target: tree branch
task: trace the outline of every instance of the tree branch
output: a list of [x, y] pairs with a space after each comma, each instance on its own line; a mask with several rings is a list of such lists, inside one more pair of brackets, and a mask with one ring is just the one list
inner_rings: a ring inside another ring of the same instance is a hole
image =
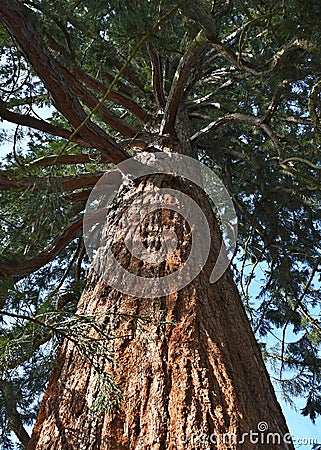
[[[69, 177], [58, 177], [52, 180], [59, 184], [64, 191], [72, 191], [76, 189], [93, 186], [97, 183], [102, 176], [103, 176], [104, 172], [98, 172], [92, 173], [84, 174], [78, 177], [71, 176]], [[45, 180], [48, 182], [51, 180], [47, 179]]]
[[[135, 102], [131, 98], [126, 95], [116, 91], [112, 91], [109, 95], [109, 99], [122, 106], [138, 118], [142, 123], [146, 123], [147, 121], [151, 119], [151, 116], [145, 111]], [[100, 94], [105, 94], [107, 90], [103, 83], [87, 74], [86, 72], [79, 68], [75, 68], [71, 70], [75, 76], [77, 81], [80, 80], [84, 82], [85, 84], [96, 92]]]
[[95, 162], [103, 163], [107, 163], [109, 162], [105, 155], [98, 158], [88, 154], [69, 154], [67, 155], [50, 155], [42, 157], [32, 161], [27, 165], [32, 166], [37, 166], [35, 167], [42, 166], [40, 167], [46, 166], [50, 166], [62, 164], [83, 164]]
[[184, 87], [184, 84], [189, 73], [189, 69], [195, 62], [196, 57], [206, 41], [204, 33], [201, 31], [195, 38], [191, 45], [190, 49], [186, 52], [180, 60], [175, 74], [173, 80], [170, 92], [166, 103], [165, 110], [160, 132], [161, 135], [172, 134], [174, 131], [174, 127], [176, 116], [178, 110]]
[[40, 103], [45, 101], [49, 102], [49, 95], [47, 94], [40, 94], [40, 95], [21, 97], [23, 98], [14, 98], [5, 103], [6, 107], [9, 108], [17, 106], [29, 105], [31, 104]]
[[25, 189], [31, 186], [35, 185], [35, 189], [37, 189], [41, 186], [46, 184], [50, 184], [53, 190], [58, 185], [65, 191], [70, 191], [86, 187], [94, 186], [105, 172], [96, 172], [94, 173], [85, 173], [78, 177], [73, 176], [65, 177], [50, 177], [52, 178], [31, 177], [19, 180], [19, 181], [11, 179], [1, 173], [0, 174], [0, 190], [18, 190]]
[[32, 22], [29, 10], [16, 0], [2, 0], [0, 4], [0, 17], [9, 32], [20, 45], [26, 57], [35, 70], [50, 93], [53, 99], [55, 106], [68, 120], [75, 130], [83, 124], [77, 134], [91, 146], [94, 146], [111, 159], [116, 164], [128, 158], [127, 153], [110, 137], [100, 128], [95, 124], [90, 121], [84, 122], [87, 116], [71, 87], [68, 81], [64, 76], [58, 63], [51, 55]]
[[197, 111], [200, 109], [205, 108], [211, 107], [214, 108], [219, 109], [221, 108], [221, 104], [217, 102], [208, 99], [212, 96], [212, 93], [206, 96], [202, 99], [194, 100], [196, 101], [191, 101], [187, 103], [187, 107], [190, 112]]
[[227, 47], [214, 35], [210, 35], [209, 40], [220, 53], [233, 65], [243, 71], [255, 76], [264, 76], [270, 74], [278, 65], [285, 56], [296, 49], [301, 48], [308, 51], [311, 46], [307, 41], [298, 39], [294, 39], [289, 42], [276, 52], [274, 56], [268, 61], [266, 62], [264, 66], [261, 70], [253, 68], [253, 67], [244, 61], [244, 59], [240, 58], [231, 50]]
[[[113, 128], [125, 136], [131, 138], [135, 137], [138, 133], [138, 131], [128, 125], [125, 121], [121, 119], [111, 112], [102, 104], [97, 111], [97, 114], [107, 123]], [[92, 110], [96, 107], [99, 102], [86, 88], [73, 77], [69, 73], [68, 77], [72, 83], [75, 91], [79, 96], [82, 101], [88, 108]], [[64, 70], [65, 74], [68, 72]]]
[[318, 142], [320, 143], [321, 141], [321, 135], [320, 118], [317, 111], [317, 107], [316, 105], [317, 99], [321, 91], [321, 79], [318, 79], [316, 83], [312, 87], [308, 102], [308, 105], [311, 119], [313, 123], [316, 137]]
[[1, 173], [0, 174], [0, 190], [5, 190], [22, 189], [26, 187], [25, 183], [20, 181], [12, 180], [6, 176]]
[[[6, 103], [0, 100], [0, 117], [9, 122], [19, 125], [28, 127], [56, 136], [69, 140], [72, 134], [69, 130], [64, 129], [51, 124], [43, 120], [38, 119], [28, 115], [24, 115], [10, 111], [6, 107]], [[88, 142], [82, 139], [78, 136], [75, 136], [72, 140], [82, 146], [88, 146]]]
[[[137, 76], [133, 74], [133, 68], [127, 69], [123, 72], [123, 76], [126, 80], [134, 85], [138, 88], [141, 92], [146, 93], [144, 84]], [[54, 40], [52, 36], [46, 36], [51, 49], [59, 53], [64, 56], [65, 61], [70, 61], [71, 56], [66, 50], [66, 49], [59, 44]], [[122, 67], [122, 63], [115, 58], [109, 55], [108, 57], [110, 65], [114, 67], [118, 72]], [[120, 81], [119, 80], [119, 84], [123, 93], [128, 96], [131, 93], [128, 89], [128, 85]], [[103, 72], [104, 77], [111, 83], [114, 81], [115, 77], [116, 76], [111, 73], [104, 71]], [[72, 22], [69, 14], [68, 21]], [[91, 38], [96, 39], [97, 37], [96, 35]]]
[[220, 54], [224, 56], [232, 65], [250, 74], [257, 76], [267, 75], [273, 71], [284, 57], [290, 52], [298, 48], [308, 50], [311, 48], [311, 44], [307, 41], [302, 39], [293, 39], [278, 50], [270, 60], [266, 62], [262, 70], [258, 70], [238, 56], [229, 48], [225, 46], [223, 42], [218, 39], [217, 34], [217, 20], [210, 14], [206, 10], [199, 0], [187, 0], [182, 3], [181, 9], [186, 16], [200, 24], [206, 32], [208, 40], [210, 41]]
[[151, 42], [148, 42], [147, 46], [151, 61], [152, 69], [152, 85], [154, 93], [159, 109], [162, 110], [164, 109], [166, 103], [163, 88], [163, 82], [161, 62], [160, 57], [156, 50], [154, 46]]
[[74, 203], [80, 201], [87, 200], [92, 191], [91, 189], [86, 189], [88, 190], [83, 190], [79, 192], [72, 193], [64, 195], [63, 198], [66, 202]]
[[[146, 93], [145, 86], [144, 82], [142, 82], [138, 75], [135, 74], [133, 67], [129, 67], [124, 70], [123, 75], [123, 76], [127, 81], [131, 83], [141, 91], [141, 92]], [[115, 60], [113, 62], [117, 71], [121, 70], [123, 66], [123, 64]]]
[[208, 13], [202, 4], [202, 1], [198, 0], [186, 0], [180, 3], [181, 9], [186, 16], [202, 25], [206, 31], [212, 34], [216, 35], [217, 31], [217, 22], [212, 14]]
[[233, 114], [231, 114], [219, 118], [214, 121], [210, 123], [205, 127], [200, 130], [190, 137], [191, 142], [195, 141], [201, 137], [212, 132], [213, 131], [228, 122], [236, 120]]
[[283, 80], [277, 87], [274, 94], [271, 102], [268, 107], [266, 112], [262, 120], [262, 123], [269, 124], [280, 102], [281, 98], [281, 94], [284, 88], [288, 85], [289, 81], [287, 80]]
[[282, 150], [282, 146], [277, 137], [273, 132], [271, 128], [265, 123], [263, 123], [261, 118], [247, 115], [239, 113], [233, 113], [219, 118], [212, 122], [189, 138], [192, 142], [196, 140], [205, 135], [210, 133], [221, 126], [229, 122], [235, 122], [242, 123], [261, 128], [270, 138], [272, 140], [278, 151], [279, 156], [281, 157]]
[[292, 116], [288, 116], [286, 117], [282, 117], [278, 120], [284, 121], [290, 123], [300, 124], [309, 126], [313, 124], [312, 120], [310, 118], [298, 117]]
[[55, 240], [50, 244], [40, 253], [36, 256], [21, 263], [13, 265], [0, 262], [0, 276], [5, 277], [22, 278], [36, 271], [51, 261], [71, 242], [82, 233], [83, 219], [81, 218], [69, 224]]
[[2, 394], [4, 401], [6, 413], [8, 418], [9, 424], [12, 430], [15, 434], [19, 440], [24, 449], [26, 449], [30, 440], [30, 437], [25, 429], [21, 419], [20, 415], [17, 410], [17, 402], [15, 398], [14, 390], [11, 381], [6, 381], [0, 378], [0, 390]]
[[291, 157], [284, 160], [283, 159], [282, 164], [287, 164], [290, 162], [299, 162], [304, 164], [315, 170], [321, 170], [321, 166], [318, 166], [307, 160], [303, 158], [297, 157]]

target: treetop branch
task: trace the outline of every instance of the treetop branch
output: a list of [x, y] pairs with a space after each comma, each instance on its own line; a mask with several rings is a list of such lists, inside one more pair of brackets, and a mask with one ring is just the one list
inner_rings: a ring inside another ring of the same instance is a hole
[[206, 40], [203, 31], [200, 31], [191, 44], [190, 47], [180, 60], [175, 74], [172, 83], [165, 107], [164, 117], [161, 126], [160, 134], [165, 135], [173, 133], [176, 116], [184, 88], [184, 85], [191, 67], [197, 59], [197, 56], [204, 47]]
[[[284, 57], [290, 52], [299, 48], [310, 51], [314, 49], [314, 45], [307, 40], [295, 38], [291, 40], [278, 50], [270, 60], [266, 62], [264, 66], [261, 70], [255, 68], [239, 56], [238, 56], [217, 37], [217, 22], [211, 14], [207, 12], [199, 0], [186, 0], [181, 7], [183, 12], [186, 16], [199, 23], [206, 31], [208, 40], [212, 43], [219, 53], [220, 53], [234, 66], [252, 75], [257, 76], [267, 75], [273, 71]], [[243, 26], [243, 29], [248, 26], [248, 23]]]

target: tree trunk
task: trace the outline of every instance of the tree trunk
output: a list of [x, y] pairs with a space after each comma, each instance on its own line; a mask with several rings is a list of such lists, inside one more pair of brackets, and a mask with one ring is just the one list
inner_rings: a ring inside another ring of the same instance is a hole
[[[165, 228], [175, 230], [178, 240], [178, 251], [157, 268], [147, 263], [141, 264], [125, 250], [123, 244], [127, 231], [126, 224], [119, 219], [127, 204], [139, 195], [155, 187], [166, 186], [183, 192], [199, 203], [210, 223], [212, 241], [210, 255], [204, 268], [194, 280], [179, 292], [156, 299], [130, 297], [110, 288], [105, 281], [91, 270], [86, 288], [78, 306], [77, 314], [97, 315], [111, 339], [107, 345], [112, 358], [108, 359], [103, 353], [84, 359], [78, 345], [69, 339], [64, 342], [47, 388], [29, 446], [28, 450], [64, 449], [139, 450], [187, 449], [293, 449], [285, 421], [230, 272], [226, 272], [215, 284], [210, 284], [209, 278], [217, 256], [221, 240], [219, 228], [205, 195], [193, 186], [174, 177], [149, 176], [120, 197], [110, 211], [107, 235], [113, 238], [118, 259], [129, 270], [142, 276], [165, 275], [183, 265], [190, 247], [190, 228], [177, 213], [164, 209], [149, 216], [142, 224], [142, 235], [146, 245], [157, 247], [159, 234]], [[111, 393], [111, 398], [107, 399], [108, 387], [100, 383], [95, 367], [113, 377], [123, 394], [117, 411], [117, 393]], [[103, 415], [94, 410], [93, 405], [104, 410]]]

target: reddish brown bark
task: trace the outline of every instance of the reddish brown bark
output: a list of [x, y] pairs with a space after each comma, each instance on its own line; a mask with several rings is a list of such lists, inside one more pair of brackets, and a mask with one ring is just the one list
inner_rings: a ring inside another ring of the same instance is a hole
[[[91, 364], [83, 358], [74, 343], [66, 341], [63, 345], [48, 386], [33, 433], [28, 450], [64, 449], [109, 450], [220, 449], [293, 449], [293, 445], [283, 441], [283, 436], [288, 432], [283, 415], [277, 401], [258, 346], [251, 330], [230, 271], [214, 284], [208, 282], [220, 245], [220, 233], [205, 197], [193, 187], [184, 183], [184, 192], [199, 203], [210, 221], [212, 240], [209, 260], [199, 276], [180, 292], [157, 299], [142, 299], [125, 296], [107, 286], [106, 282], [91, 272], [86, 289], [78, 306], [78, 313], [104, 317], [105, 331], [110, 336], [119, 336], [109, 342], [114, 356], [113, 363], [98, 355], [96, 361], [102, 371], [111, 374], [124, 393], [119, 412], [112, 410], [100, 416], [91, 410], [91, 404], [99, 394], [96, 375]], [[118, 258], [128, 269], [143, 276], [167, 274], [181, 266], [186, 259], [190, 243], [190, 229], [177, 214], [166, 210], [156, 213], [142, 224], [142, 235], [146, 245], [157, 246], [159, 233], [164, 227], [174, 229], [180, 241], [176, 253], [155, 271], [155, 267], [140, 263], [125, 251], [122, 242], [128, 232], [128, 225], [118, 218], [126, 203], [121, 200], [110, 213], [111, 223], [106, 235], [115, 242]], [[182, 183], [164, 176], [157, 180], [150, 178], [131, 190], [129, 202], [137, 195], [149, 191], [154, 183], [159, 187], [182, 188]], [[278, 433], [282, 443], [268, 441], [267, 433], [258, 433], [258, 424], [266, 421], [270, 433]], [[244, 438], [244, 444], [238, 443], [244, 433], [252, 433], [258, 434]], [[137, 322], [138, 315], [150, 320]], [[154, 241], [148, 240], [148, 236], [155, 236]]]
[[197, 59], [198, 56], [205, 44], [201, 33], [199, 33], [192, 43], [191, 48], [181, 58], [176, 71], [167, 100], [166, 101], [165, 109], [161, 127], [161, 134], [173, 134], [175, 127], [175, 123], [177, 116], [177, 114], [183, 93], [185, 84], [191, 68]]
[[161, 110], [165, 107], [166, 103], [165, 96], [163, 88], [163, 82], [162, 69], [160, 57], [155, 48], [153, 44], [150, 41], [148, 44], [148, 49], [150, 57], [152, 68], [152, 84], [155, 98], [157, 102], [159, 109]]

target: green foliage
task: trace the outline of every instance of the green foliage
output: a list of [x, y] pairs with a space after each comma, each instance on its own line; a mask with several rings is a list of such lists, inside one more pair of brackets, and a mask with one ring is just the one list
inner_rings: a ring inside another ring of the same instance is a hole
[[[160, 107], [153, 84], [154, 67], [151, 62], [151, 48], [160, 61], [159, 80], [166, 101], [177, 79], [178, 64], [190, 50], [196, 35], [205, 27], [208, 41], [191, 61], [179, 99], [179, 113], [184, 113], [186, 129], [191, 137], [199, 133], [194, 143], [199, 158], [221, 177], [235, 202], [239, 223], [239, 242], [233, 268], [250, 319], [268, 361], [273, 365], [285, 397], [292, 401], [298, 396], [307, 398], [302, 413], [314, 420], [320, 413], [321, 366], [320, 359], [321, 329], [320, 301], [321, 209], [320, 113], [321, 45], [320, 6], [311, 0], [241, 1], [199, 1], [203, 14], [196, 10], [193, 2], [187, 2], [152, 34], [147, 44], [141, 47], [114, 89], [146, 112], [149, 118], [143, 121], [135, 109], [110, 97], [103, 103], [107, 111], [135, 132], [127, 136], [115, 128], [99, 110], [91, 120], [133, 156], [142, 142], [149, 143], [158, 139], [164, 114], [164, 104]], [[58, 348], [65, 334], [70, 338], [77, 336], [83, 355], [91, 360], [98, 351], [85, 332], [97, 319], [74, 316], [88, 262], [81, 239], [75, 237], [53, 258], [36, 271], [26, 276], [2, 276], [0, 287], [1, 322], [0, 335], [0, 367], [3, 378], [12, 382], [17, 393], [17, 406], [25, 423], [32, 422]], [[1, 137], [11, 151], [1, 166], [1, 176], [16, 186], [0, 190], [0, 262], [14, 266], [36, 257], [57, 238], [70, 222], [80, 218], [91, 186], [81, 182], [75, 187], [66, 187], [66, 181], [100, 173], [111, 167], [91, 142], [71, 142], [45, 131], [17, 125], [12, 131], [2, 130]], [[26, 5], [26, 19], [34, 23], [45, 46], [74, 90], [86, 113], [92, 110], [77, 90], [80, 84], [96, 103], [101, 99], [137, 44], [160, 19], [178, 4], [173, 1], [136, 1], [34, 0], [19, 3]], [[53, 95], [10, 34], [0, 27], [0, 81], [1, 99], [9, 111], [26, 117], [41, 118], [67, 132], [75, 129], [52, 99]], [[120, 399], [117, 388], [106, 374], [99, 374], [99, 394], [93, 409], [100, 413]], [[0, 443], [4, 450], [10, 449], [9, 428], [3, 400], [0, 395], [1, 429]], [[270, 335], [278, 335], [279, 344], [270, 349], [268, 344]], [[206, 25], [214, 22], [217, 33], [215, 42]], [[80, 77], [83, 72], [99, 83], [98, 87]], [[61, 163], [59, 158], [73, 155], [73, 163]], [[77, 162], [77, 155], [89, 157]], [[214, 124], [210, 132], [205, 130], [210, 123]]]
[[118, 411], [121, 403], [122, 393], [115, 381], [105, 374], [100, 374], [99, 372], [96, 388], [98, 392], [96, 398], [91, 406], [92, 411], [101, 416], [107, 412], [114, 411]]

